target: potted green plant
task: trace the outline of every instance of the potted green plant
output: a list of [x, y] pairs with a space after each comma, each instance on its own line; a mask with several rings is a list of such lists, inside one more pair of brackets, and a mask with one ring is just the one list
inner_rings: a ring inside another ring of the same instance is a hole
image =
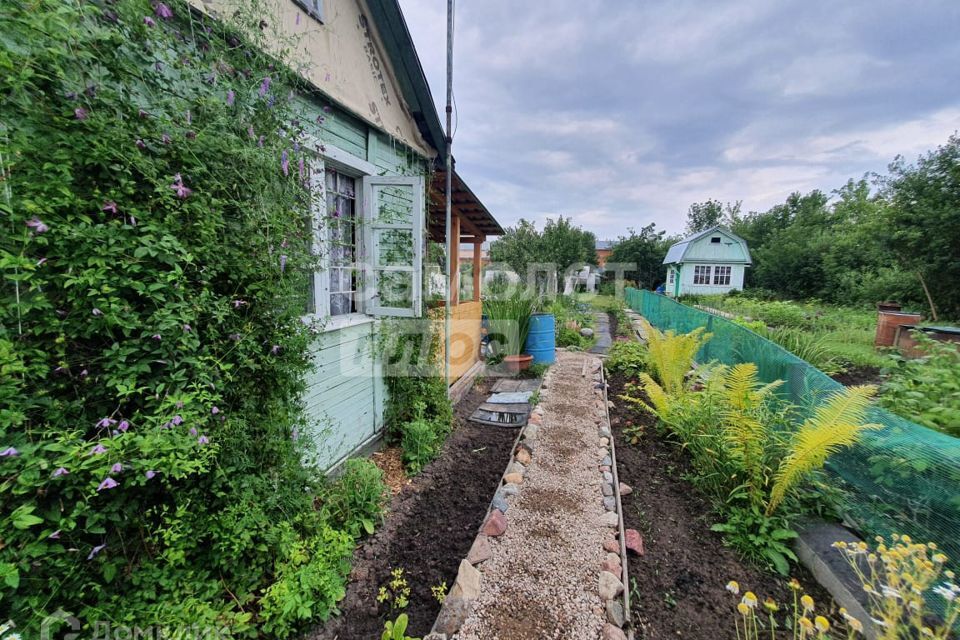
[[516, 374], [529, 367], [534, 356], [522, 353], [530, 327], [530, 319], [536, 306], [536, 299], [523, 290], [506, 297], [494, 297], [483, 300], [483, 312], [488, 318], [488, 334], [493, 355], [501, 357], [508, 371]]

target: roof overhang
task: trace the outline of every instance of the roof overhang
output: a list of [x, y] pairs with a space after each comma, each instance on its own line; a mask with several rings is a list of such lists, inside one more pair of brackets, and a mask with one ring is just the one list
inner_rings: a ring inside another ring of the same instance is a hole
[[446, 157], [446, 140], [430, 89], [408, 28], [397, 0], [371, 0], [367, 5], [378, 32], [395, 71], [402, 94], [411, 114], [424, 138], [437, 152], [439, 158]]
[[[461, 234], [471, 236], [483, 240], [490, 236], [503, 236], [504, 230], [479, 199], [454, 170], [452, 178], [452, 212], [459, 216], [461, 223]], [[429, 189], [428, 216], [428, 226], [431, 239], [438, 241], [445, 241], [445, 204], [446, 170], [438, 170], [433, 173]]]

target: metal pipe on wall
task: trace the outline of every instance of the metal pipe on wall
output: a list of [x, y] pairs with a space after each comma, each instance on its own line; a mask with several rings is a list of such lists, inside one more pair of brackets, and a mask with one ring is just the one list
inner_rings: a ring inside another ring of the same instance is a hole
[[444, 378], [449, 392], [450, 383], [451, 311], [453, 274], [452, 269], [460, 266], [451, 264], [451, 259], [453, 255], [453, 242], [459, 242], [459, 238], [451, 238], [452, 224], [452, 175], [453, 169], [452, 146], [452, 107], [454, 0], [447, 0], [447, 46], [446, 69], [446, 110], [445, 205], [446, 277], [444, 319]]

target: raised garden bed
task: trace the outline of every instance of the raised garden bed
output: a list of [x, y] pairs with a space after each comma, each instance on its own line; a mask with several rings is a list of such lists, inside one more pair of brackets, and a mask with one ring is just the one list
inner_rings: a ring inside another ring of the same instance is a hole
[[[634, 490], [622, 498], [625, 527], [638, 530], [644, 538], [645, 555], [631, 556], [629, 564], [632, 615], [637, 638], [683, 638], [687, 640], [733, 640], [737, 638], [733, 625], [737, 598], [726, 591], [726, 584], [733, 579], [762, 598], [770, 596], [782, 605], [794, 599], [786, 579], [744, 563], [735, 552], [724, 546], [720, 535], [709, 530], [713, 522], [710, 503], [683, 478], [691, 470], [680, 449], [660, 436], [655, 429], [655, 417], [626, 406], [618, 397], [624, 390], [625, 380], [622, 375], [608, 373], [611, 421], [616, 444], [619, 480]], [[831, 597], [801, 567], [794, 567], [794, 575], [817, 602], [819, 614], [826, 611]], [[623, 433], [626, 424], [643, 427], [643, 435], [636, 444], [629, 442]], [[781, 621], [788, 613], [789, 607], [781, 606]]]
[[318, 640], [367, 640], [380, 637], [388, 611], [376, 601], [378, 588], [389, 581], [391, 569], [403, 568], [411, 591], [406, 612], [411, 620], [407, 634], [419, 637], [428, 634], [441, 606], [430, 589], [445, 582], [449, 588], [453, 585], [461, 559], [467, 554], [508, 461], [517, 430], [483, 426], [466, 421], [468, 416], [489, 396], [489, 381], [479, 383], [456, 405], [456, 426], [438, 459], [431, 463], [393, 498], [384, 525], [357, 549], [346, 597], [339, 605], [341, 614], [309, 636]]

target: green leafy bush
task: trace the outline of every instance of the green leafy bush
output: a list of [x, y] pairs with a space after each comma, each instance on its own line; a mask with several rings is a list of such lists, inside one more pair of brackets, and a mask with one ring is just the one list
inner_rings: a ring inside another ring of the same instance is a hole
[[[185, 3], [120, 0], [107, 4], [42, 1], [6, 4], [0, 27], [0, 91], [4, 96], [0, 157], [5, 178], [0, 256], [4, 285], [0, 298], [0, 518], [4, 522], [0, 561], [0, 619], [14, 618], [28, 634], [58, 608], [77, 617], [88, 631], [97, 619], [134, 626], [224, 628], [226, 636], [283, 635], [331, 611], [345, 581], [350, 535], [333, 529], [313, 504], [322, 483], [302, 461], [310, 452], [298, 433], [305, 426], [300, 402], [311, 332], [300, 320], [304, 294], [298, 274], [315, 267], [305, 242], [308, 201], [297, 164], [306, 154], [304, 133], [320, 134], [319, 126], [295, 110], [300, 86], [280, 62], [215, 20], [192, 13]], [[258, 28], [261, 12], [235, 15], [252, 38], [273, 38]]]
[[641, 372], [648, 371], [649, 367], [647, 347], [638, 341], [617, 341], [611, 345], [606, 362], [606, 366], [611, 372], [622, 373], [631, 378], [637, 377]]
[[428, 421], [421, 418], [409, 422], [401, 426], [401, 446], [404, 464], [410, 472], [417, 473], [437, 456], [443, 443], [444, 435], [435, 422]]
[[764, 337], [778, 344], [785, 349], [819, 369], [828, 375], [834, 375], [844, 370], [843, 361], [833, 353], [824, 335], [787, 327], [781, 327], [773, 329], [765, 329], [758, 332]]
[[346, 461], [341, 475], [323, 494], [323, 512], [339, 528], [347, 531], [356, 538], [363, 534], [372, 534], [376, 523], [381, 519], [388, 495], [382, 472], [371, 460], [356, 458]]
[[936, 342], [919, 332], [913, 332], [922, 350], [926, 352], [925, 357], [917, 359], [905, 359], [899, 356], [893, 356], [893, 364], [888, 371], [889, 377], [882, 389], [880, 402], [883, 406], [900, 415], [918, 423], [960, 438], [960, 351], [956, 344]]

